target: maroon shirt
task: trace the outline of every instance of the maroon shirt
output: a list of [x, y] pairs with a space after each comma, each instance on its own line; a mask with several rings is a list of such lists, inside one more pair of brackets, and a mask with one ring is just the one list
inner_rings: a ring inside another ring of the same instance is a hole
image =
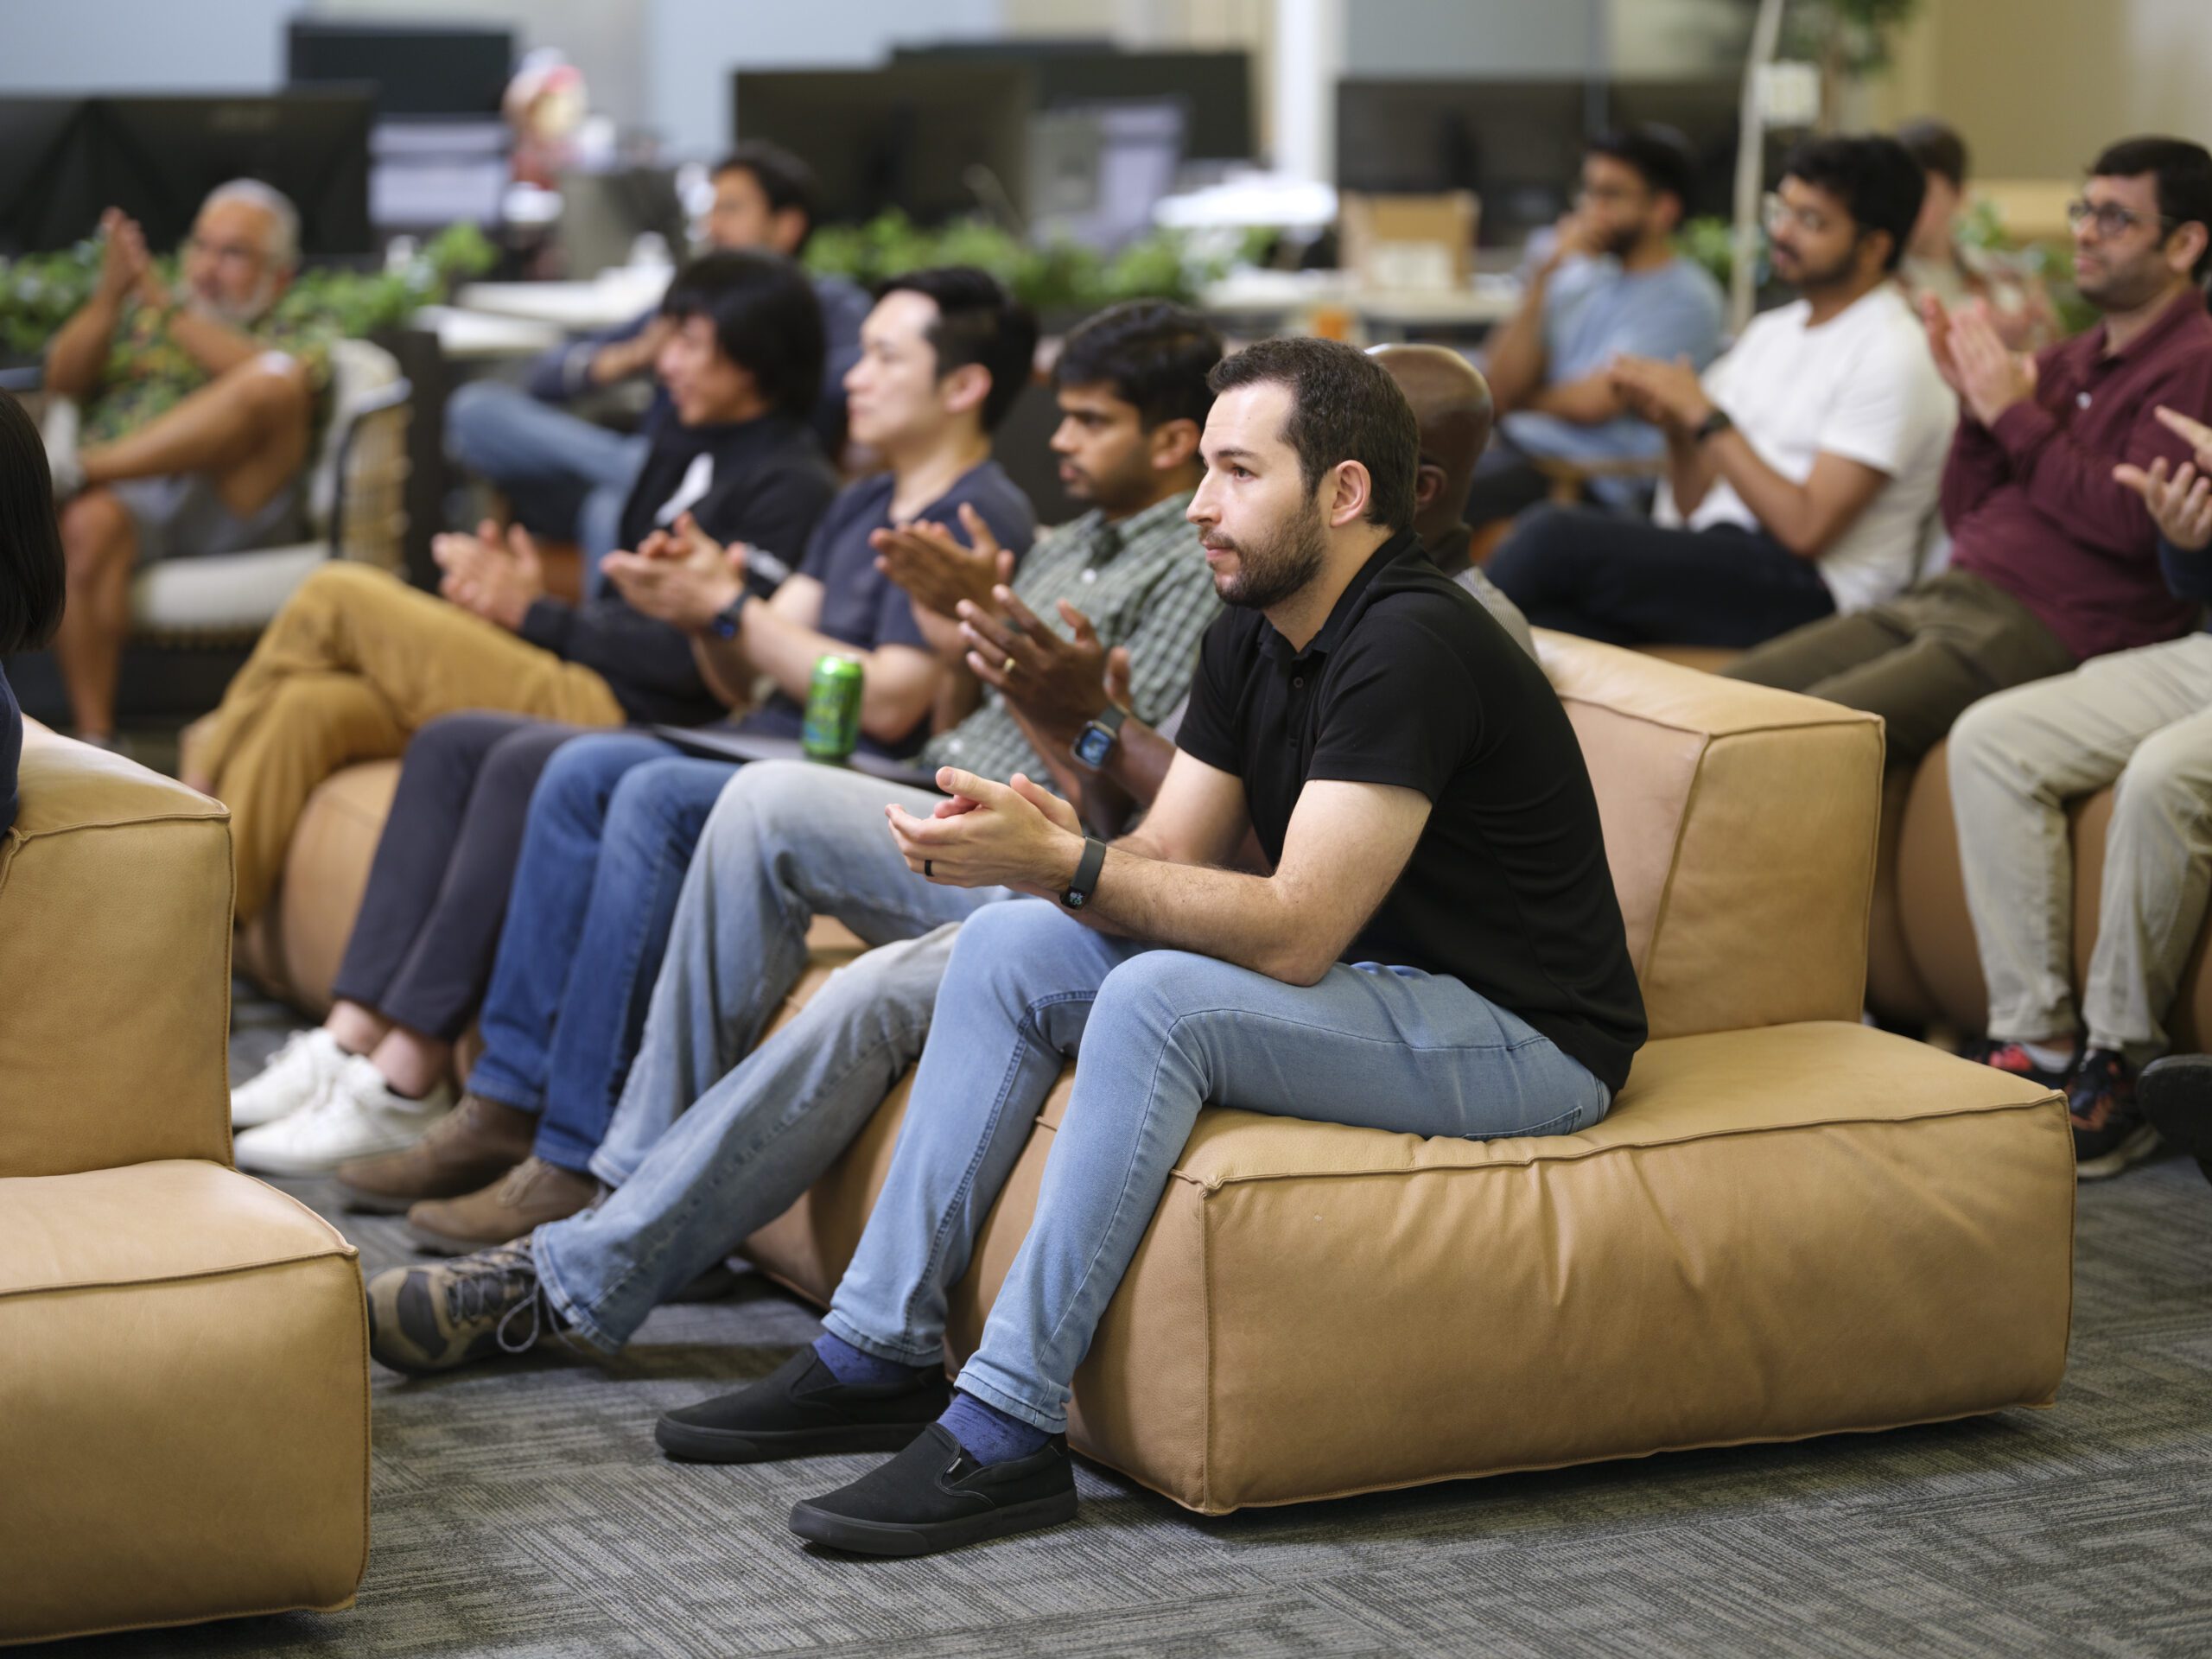
[[2139, 496], [2112, 478], [2114, 466], [2124, 461], [2144, 466], [2160, 454], [2176, 465], [2190, 456], [2190, 447], [2154, 418], [2160, 404], [2201, 419], [2212, 418], [2212, 325], [2202, 294], [2193, 290], [2177, 298], [2125, 348], [2107, 355], [2104, 325], [2040, 353], [2034, 397], [2010, 407], [1989, 427], [1962, 413], [1942, 484], [1941, 509], [1953, 538], [1952, 568], [1972, 573], [2018, 599], [2079, 658], [2170, 639], [2197, 626], [2199, 605], [2172, 594], [2158, 564], [2157, 529]]

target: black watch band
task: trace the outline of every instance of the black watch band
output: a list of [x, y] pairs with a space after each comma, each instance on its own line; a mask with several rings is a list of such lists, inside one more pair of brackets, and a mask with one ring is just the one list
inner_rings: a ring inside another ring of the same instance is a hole
[[1735, 426], [1732, 417], [1726, 410], [1717, 406], [1695, 427], [1694, 435], [1696, 442], [1701, 443], [1723, 432], [1732, 429]]
[[734, 638], [740, 631], [743, 609], [748, 600], [755, 595], [749, 593], [741, 593], [740, 596], [715, 614], [709, 623], [707, 632], [715, 638], [726, 640]]
[[1105, 843], [1095, 838], [1086, 838], [1084, 852], [1070, 886], [1060, 896], [1063, 906], [1072, 910], [1078, 910], [1085, 906], [1090, 899], [1107, 852]]

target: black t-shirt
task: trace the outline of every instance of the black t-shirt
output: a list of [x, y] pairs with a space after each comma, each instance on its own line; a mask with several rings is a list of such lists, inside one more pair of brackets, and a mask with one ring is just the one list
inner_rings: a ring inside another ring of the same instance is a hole
[[1386, 543], [1356, 575], [1306, 650], [1297, 653], [1259, 611], [1230, 609], [1208, 630], [1178, 745], [1198, 760], [1243, 780], [1253, 826], [1269, 861], [1279, 861], [1291, 815], [1307, 780], [1324, 779], [1412, 787], [1430, 799], [1433, 809], [1397, 882], [1340, 959], [1393, 964], [1453, 977], [1535, 1028], [1616, 1091], [1648, 1030], [1602, 840], [1596, 800], [1574, 732], [1544, 674], [1478, 602], [1429, 562], [1410, 534]]
[[13, 824], [18, 805], [17, 784], [22, 729], [22, 715], [3, 671], [0, 671], [0, 833]]

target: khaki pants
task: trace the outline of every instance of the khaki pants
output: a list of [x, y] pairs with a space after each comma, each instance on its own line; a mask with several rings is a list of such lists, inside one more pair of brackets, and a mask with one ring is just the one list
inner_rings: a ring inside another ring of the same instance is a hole
[[1972, 574], [1948, 570], [1881, 606], [1804, 625], [1754, 649], [1723, 670], [1726, 677], [1806, 693], [1884, 716], [1888, 766], [1914, 764], [1935, 747], [1965, 709], [1992, 692], [2067, 671], [2075, 660], [2037, 617], [2011, 595]]
[[604, 678], [371, 566], [333, 562], [305, 582], [271, 623], [216, 710], [193, 736], [188, 764], [232, 810], [239, 921], [254, 918], [271, 897], [296, 823], [310, 792], [327, 778], [348, 765], [399, 755], [411, 733], [438, 715], [472, 709], [497, 710], [585, 726], [620, 726], [625, 715]]
[[2074, 673], [2007, 692], [1978, 703], [1956, 722], [1947, 756], [1967, 891], [1990, 999], [1988, 1034], [2005, 1040], [2035, 1040], [2073, 1033], [2078, 1027], [2071, 991], [2072, 857], [2065, 809], [2069, 801], [2118, 782], [2105, 852], [2099, 927], [2080, 1014], [2091, 1046], [2119, 1051], [2138, 1067], [2168, 1046], [2164, 1023], [2212, 892], [2212, 635], [2199, 635], [2094, 659]]

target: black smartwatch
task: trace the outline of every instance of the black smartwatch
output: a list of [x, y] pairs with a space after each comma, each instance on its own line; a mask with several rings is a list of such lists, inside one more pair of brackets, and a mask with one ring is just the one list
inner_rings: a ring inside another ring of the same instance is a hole
[[719, 639], [726, 640], [734, 638], [740, 631], [743, 609], [747, 601], [755, 596], [748, 592], [741, 592], [740, 596], [715, 614], [707, 626], [707, 632]]
[[1084, 727], [1071, 747], [1073, 759], [1088, 769], [1096, 771], [1103, 767], [1118, 738], [1118, 733], [1127, 716], [1127, 711], [1118, 706], [1109, 704]]
[[1105, 843], [1095, 838], [1086, 838], [1084, 851], [1071, 885], [1059, 897], [1063, 905], [1071, 910], [1080, 910], [1089, 903], [1099, 875], [1107, 850]]
[[1697, 443], [1701, 444], [1721, 433], [1732, 429], [1734, 425], [1732, 416], [1723, 409], [1716, 405], [1694, 429], [1694, 437]]

